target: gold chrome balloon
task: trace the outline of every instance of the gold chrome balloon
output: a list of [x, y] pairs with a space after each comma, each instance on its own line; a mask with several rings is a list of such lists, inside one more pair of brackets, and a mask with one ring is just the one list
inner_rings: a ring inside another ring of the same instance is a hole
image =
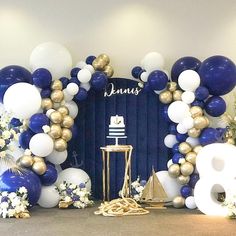
[[190, 108], [190, 112], [192, 116], [192, 118], [199, 117], [197, 116], [202, 116], [203, 115], [203, 111], [201, 107], [197, 106], [194, 106]]
[[64, 139], [60, 138], [58, 139], [56, 139], [54, 143], [54, 147], [56, 151], [61, 152], [66, 150], [67, 148], [67, 143]]
[[234, 145], [235, 145], [235, 142], [233, 138], [228, 138], [227, 141], [227, 143]]
[[73, 126], [74, 122], [74, 120], [71, 116], [67, 115], [65, 116], [64, 117], [61, 125], [63, 126], [61, 127], [68, 128], [69, 128]]
[[167, 89], [171, 92], [172, 92], [176, 91], [177, 87], [177, 83], [175, 82], [169, 82], [167, 85]]
[[184, 162], [186, 163], [181, 164], [180, 169], [182, 175], [184, 176], [188, 176], [192, 174], [194, 170], [194, 168], [192, 164], [188, 162]]
[[58, 124], [59, 124], [63, 121], [63, 117], [61, 113], [58, 111], [53, 111], [50, 115], [50, 119], [53, 123]]
[[173, 92], [173, 100], [176, 101], [180, 101], [183, 99], [181, 97], [183, 92], [181, 90], [177, 90]]
[[43, 100], [42, 98], [41, 107], [43, 110], [48, 110], [52, 108], [53, 107], [53, 103], [51, 99], [49, 98], [44, 98]]
[[188, 153], [187, 153], [185, 157], [186, 161], [188, 161], [190, 163], [194, 165], [196, 165], [196, 159], [197, 153], [193, 151], [192, 151]]
[[53, 92], [52, 90], [51, 97], [52, 101], [56, 103], [60, 103], [64, 98], [64, 93], [60, 90], [54, 90]]
[[185, 200], [182, 196], [178, 196], [174, 198], [173, 201], [173, 206], [176, 208], [183, 208], [185, 204]]
[[191, 137], [195, 138], [199, 137], [200, 133], [201, 135], [201, 130], [199, 129], [197, 129], [193, 127], [194, 128], [189, 129], [188, 131], [188, 135]]
[[33, 165], [34, 161], [32, 156], [25, 155], [21, 157], [19, 162], [22, 167], [31, 167]]
[[38, 156], [34, 156], [33, 159], [34, 162], [44, 162], [44, 158]]
[[186, 142], [183, 142], [179, 144], [179, 151], [181, 154], [185, 154], [189, 153], [192, 149], [191, 145], [190, 144]]
[[198, 116], [194, 118], [194, 127], [197, 129], [202, 129], [206, 128], [209, 124], [209, 122], [207, 118], [203, 116]]
[[198, 145], [194, 147], [193, 150], [197, 155], [199, 152], [203, 147], [200, 145]]
[[107, 64], [104, 62], [106, 61], [100, 60], [97, 58], [93, 61], [92, 65], [96, 71], [97, 70], [103, 71], [105, 67]]
[[162, 92], [161, 92], [159, 96], [159, 100], [164, 104], [168, 104], [172, 102], [173, 97], [171, 92], [167, 90]]
[[100, 62], [101, 59], [105, 64], [106, 65], [108, 65], [110, 63], [110, 59], [108, 55], [104, 54], [100, 54], [97, 58]]
[[43, 175], [46, 171], [47, 168], [45, 162], [35, 162], [32, 167], [32, 169], [35, 173], [39, 175]]
[[70, 115], [69, 114], [69, 109], [65, 106], [61, 106], [56, 110], [62, 114], [62, 116]]
[[63, 85], [61, 81], [57, 79], [53, 81], [51, 87], [52, 90], [62, 90], [63, 89]]
[[106, 67], [105, 65], [104, 72], [108, 77], [112, 77], [114, 73], [114, 70], [112, 66], [111, 65], [107, 65]]
[[72, 133], [70, 129], [64, 128], [63, 127], [62, 132], [61, 138], [65, 140], [66, 142], [70, 141], [72, 137]]
[[175, 178], [179, 176], [180, 174], [180, 166], [177, 164], [173, 164], [168, 168], [168, 172], [170, 176]]
[[187, 176], [181, 175], [177, 177], [177, 182], [181, 184], [182, 185], [184, 185], [188, 183], [190, 179], [190, 176]]
[[55, 139], [60, 138], [62, 134], [62, 130], [60, 125], [56, 124], [52, 124], [50, 128], [50, 132], [48, 133], [51, 137]]

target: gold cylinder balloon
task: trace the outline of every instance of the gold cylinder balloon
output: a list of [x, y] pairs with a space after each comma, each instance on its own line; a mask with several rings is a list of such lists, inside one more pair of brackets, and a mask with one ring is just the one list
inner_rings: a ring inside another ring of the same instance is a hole
[[70, 115], [69, 114], [69, 109], [65, 106], [61, 106], [56, 110], [62, 114], [62, 116]]
[[74, 120], [71, 116], [67, 115], [65, 116], [64, 117], [61, 125], [63, 126], [61, 127], [68, 128], [69, 128], [73, 126], [74, 122]]
[[183, 208], [185, 204], [185, 200], [182, 196], [178, 196], [174, 198], [173, 201], [173, 207], [178, 208]]
[[63, 89], [63, 85], [61, 81], [57, 79], [53, 81], [51, 87], [52, 90], [62, 90]]
[[53, 111], [50, 115], [50, 120], [55, 124], [59, 124], [63, 121], [63, 117], [61, 113], [58, 111]]
[[56, 124], [52, 124], [50, 128], [50, 132], [48, 133], [51, 137], [55, 139], [60, 138], [62, 134], [62, 130], [60, 125]]
[[104, 72], [108, 77], [112, 77], [114, 73], [114, 70], [112, 66], [110, 65], [108, 65], [104, 67]]
[[180, 101], [183, 99], [181, 97], [183, 92], [181, 90], [177, 90], [173, 92], [173, 100], [176, 101]]
[[169, 82], [167, 86], [167, 89], [171, 92], [172, 92], [176, 91], [177, 87], [177, 83], [175, 82]]
[[162, 92], [159, 94], [159, 100], [164, 104], [168, 104], [172, 102], [173, 97], [171, 92], [167, 90]]
[[42, 98], [41, 107], [43, 110], [48, 110], [52, 108], [53, 107], [53, 103], [51, 99], [49, 98], [44, 98], [43, 100]]
[[173, 164], [168, 168], [168, 172], [170, 176], [175, 178], [179, 176], [180, 174], [180, 166], [177, 164]]
[[203, 116], [198, 116], [194, 118], [194, 127], [197, 129], [202, 129], [206, 128], [209, 124], [208, 119], [207, 119]]
[[197, 106], [194, 106], [190, 108], [190, 112], [193, 119], [194, 118], [200, 116], [204, 115], [203, 114], [203, 111], [201, 107]]
[[110, 63], [110, 59], [108, 55], [104, 54], [100, 54], [97, 58], [98, 60], [102, 60], [105, 64], [106, 65], [108, 65]]
[[53, 90], [51, 94], [51, 98], [53, 102], [58, 103], [60, 103], [64, 98], [64, 93], [60, 90]]
[[54, 147], [56, 151], [61, 152], [66, 150], [67, 148], [67, 143], [64, 139], [60, 138], [58, 140], [57, 138], [54, 142]]
[[44, 162], [44, 158], [38, 156], [34, 156], [33, 159], [34, 162]]
[[181, 164], [180, 169], [182, 175], [184, 176], [188, 176], [192, 174], [194, 170], [194, 168], [192, 164], [188, 162], [184, 162], [186, 163]]
[[182, 185], [184, 185], [188, 183], [190, 179], [190, 176], [187, 176], [181, 175], [177, 177], [177, 182], [181, 184]]
[[197, 153], [193, 151], [192, 151], [188, 153], [187, 153], [185, 157], [186, 161], [188, 161], [190, 163], [194, 165], [196, 165], [196, 159]]
[[25, 155], [21, 157], [19, 161], [19, 162], [22, 167], [31, 167], [33, 165], [34, 161], [32, 156]]
[[47, 168], [45, 162], [36, 162], [32, 165], [32, 169], [35, 173], [39, 175], [43, 175], [46, 171]]
[[190, 144], [186, 142], [183, 142], [179, 144], [179, 152], [182, 154], [186, 154], [192, 150], [192, 148]]
[[70, 129], [64, 128], [63, 127], [62, 132], [61, 138], [65, 140], [66, 142], [70, 141], [72, 137], [72, 133]]
[[188, 131], [188, 135], [191, 137], [195, 138], [199, 137], [200, 133], [201, 135], [201, 130], [199, 129], [197, 129], [193, 127], [194, 128], [189, 129]]
[[203, 147], [200, 145], [198, 145], [194, 147], [193, 150], [197, 155], [199, 152]]

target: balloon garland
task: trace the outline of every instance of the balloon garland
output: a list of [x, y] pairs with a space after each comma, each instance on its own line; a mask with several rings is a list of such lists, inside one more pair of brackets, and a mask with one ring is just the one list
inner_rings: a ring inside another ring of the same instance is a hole
[[[217, 142], [231, 142], [231, 139], [226, 128], [226, 124], [219, 123], [217, 119], [223, 115], [226, 110], [226, 104], [223, 98], [219, 96], [229, 93], [236, 86], [236, 65], [229, 59], [222, 56], [213, 56], [201, 62], [197, 58], [191, 57], [185, 57], [181, 58], [174, 63], [171, 72], [171, 76], [169, 79], [167, 72], [163, 71], [164, 64], [164, 60], [160, 53], [153, 52], [146, 55], [141, 62], [141, 66], [137, 66], [132, 69], [132, 76], [139, 81], [138, 85], [146, 92], [154, 91], [159, 97], [160, 102], [164, 104], [163, 115], [165, 119], [169, 124], [169, 133], [164, 139], [164, 145], [172, 150], [172, 157], [167, 163], [169, 175], [177, 180], [182, 186], [180, 193], [182, 195], [176, 196], [173, 200], [173, 207], [180, 208], [185, 206], [192, 209], [196, 207], [194, 200], [193, 192], [196, 182], [200, 179], [195, 166], [197, 154], [203, 146]], [[210, 127], [214, 123], [216, 127]]]

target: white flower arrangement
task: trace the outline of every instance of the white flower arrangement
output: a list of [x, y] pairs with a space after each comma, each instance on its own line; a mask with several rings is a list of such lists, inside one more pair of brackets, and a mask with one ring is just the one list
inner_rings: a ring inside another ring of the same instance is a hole
[[236, 218], [236, 197], [235, 195], [233, 196], [227, 197], [223, 203], [222, 205], [227, 208], [228, 212], [228, 217], [231, 218]]
[[71, 183], [64, 182], [60, 184], [59, 185], [57, 188], [58, 191], [60, 196], [59, 208], [67, 208], [70, 206], [72, 206], [76, 208], [82, 209], [87, 207], [93, 205], [93, 201], [88, 198], [92, 195], [91, 194], [86, 188], [86, 184], [82, 183], [78, 186], [78, 185]]
[[18, 191], [14, 192], [10, 192], [10, 193], [6, 191], [0, 192], [0, 217], [5, 218], [14, 218], [12, 217], [21, 218], [27, 218], [29, 217], [29, 213], [27, 209], [28, 205], [29, 207], [28, 197], [28, 193], [26, 188], [24, 187], [20, 187]]

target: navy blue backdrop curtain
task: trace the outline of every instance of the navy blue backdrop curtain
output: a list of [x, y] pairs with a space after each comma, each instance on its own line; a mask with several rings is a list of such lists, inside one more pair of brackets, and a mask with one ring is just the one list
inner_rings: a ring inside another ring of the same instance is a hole
[[[143, 179], [148, 179], [152, 166], [157, 170], [165, 170], [168, 157], [168, 151], [163, 142], [164, 137], [167, 133], [168, 125], [166, 121], [162, 118], [161, 111], [164, 107], [159, 101], [158, 96], [154, 93], [146, 93], [142, 92], [137, 96], [130, 94], [119, 94], [108, 97], [104, 97], [104, 92], [95, 92], [90, 89], [89, 95], [86, 101], [79, 104], [79, 113], [75, 122], [78, 129], [78, 136], [71, 141], [69, 147], [69, 155], [67, 160], [62, 167], [78, 167], [86, 171], [90, 176], [92, 183], [92, 193], [95, 198], [102, 199], [102, 160], [100, 147], [110, 144], [114, 144], [114, 140], [106, 139], [108, 132], [108, 128], [110, 121], [110, 117], [117, 114], [123, 116], [125, 120], [127, 139], [120, 141], [120, 144], [129, 144], [133, 146], [132, 165], [132, 181], [139, 176]], [[110, 192], [112, 198], [117, 197], [117, 193], [122, 187], [124, 171], [124, 158], [122, 153], [113, 153], [111, 156], [110, 166], [111, 180]], [[121, 79], [110, 79], [109, 82], [114, 84], [115, 89], [137, 88], [137, 82], [131, 80]]]

